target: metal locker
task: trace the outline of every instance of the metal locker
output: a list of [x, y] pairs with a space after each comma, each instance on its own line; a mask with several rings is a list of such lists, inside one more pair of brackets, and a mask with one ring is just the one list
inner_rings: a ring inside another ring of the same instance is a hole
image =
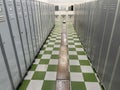
[[26, 61], [23, 51], [23, 47], [22, 46], [20, 34], [18, 28], [17, 21], [16, 20], [16, 16], [14, 8], [13, 0], [9, 1], [11, 0], [4, 0], [6, 1], [7, 9], [9, 17], [10, 24], [12, 29], [12, 32], [14, 37], [15, 45], [17, 53], [20, 66], [22, 74], [22, 78], [25, 74], [26, 72], [27, 67], [26, 69], [27, 65], [26, 67]]
[[39, 28], [38, 24], [39, 24], [37, 11], [37, 4], [35, 0], [34, 1], [34, 13], [35, 11], [34, 15], [35, 13], [36, 25], [36, 29], [37, 41], [38, 46], [37, 51], [38, 52], [40, 47], [39, 44]]
[[19, 65], [17, 59], [18, 61], [18, 59], [15, 53], [15, 47], [12, 45], [14, 45], [13, 38], [10, 31], [11, 29], [10, 22], [8, 20], [8, 16], [5, 10], [7, 9], [5, 5], [5, 1], [1, 0], [0, 3], [0, 9], [1, 7], [0, 15], [1, 19], [0, 17], [0, 28], [1, 28], [0, 32], [2, 39], [3, 44], [6, 55], [6, 57], [8, 61], [9, 68], [11, 73], [13, 83], [15, 88], [16, 88], [18, 84], [21, 79], [21, 74], [20, 67], [18, 67]]
[[[97, 68], [99, 68], [99, 63], [98, 65], [100, 58], [101, 54], [100, 56], [101, 52], [100, 54], [101, 50], [103, 41], [104, 35], [106, 24], [107, 17], [108, 13], [108, 9], [103, 5], [105, 3], [102, 3], [102, 6], [101, 3], [100, 1], [97, 6], [100, 6], [96, 8], [99, 8], [95, 10], [99, 11], [95, 13], [99, 13], [96, 15], [98, 16], [96, 22], [98, 22], [97, 25], [96, 29], [95, 42], [95, 52], [93, 65], [95, 69], [96, 67], [96, 71], [98, 71]], [[101, 19], [102, 18], [104, 19]]]
[[38, 24], [37, 28], [38, 26], [38, 33], [39, 45], [39, 49], [42, 45], [41, 44], [41, 31], [40, 33], [41, 29], [40, 27], [41, 27], [40, 19], [39, 10], [39, 1], [36, 1], [36, 13], [38, 22], [37, 26]]
[[[117, 4], [116, 6], [117, 2], [116, 4], [112, 4], [106, 3], [106, 8], [110, 9], [108, 10], [108, 14], [106, 22], [105, 33], [103, 37], [104, 37], [102, 50], [101, 53], [100, 61], [99, 65], [100, 63], [98, 70], [98, 71], [100, 78], [103, 74], [103, 71], [106, 59], [107, 55], [107, 53], [109, 53], [108, 49], [109, 50], [108, 48], [110, 39], [110, 37], [112, 30], [113, 23], [115, 15], [116, 8]], [[115, 1], [117, 0], [113, 0]]]
[[31, 5], [31, 1], [29, 0], [27, 0], [27, 6], [28, 12], [28, 16], [29, 20], [28, 18], [29, 22], [30, 30], [31, 35], [31, 39], [33, 47], [33, 51], [34, 57], [35, 57], [36, 52], [35, 54], [36, 50], [36, 42], [35, 37], [34, 26], [33, 17]]
[[35, 30], [36, 43], [37, 44], [36, 55], [38, 53], [39, 45], [38, 37], [37, 28], [37, 22], [35, 9], [35, 1], [33, 0], [31, 1], [32, 5], [32, 11], [34, 19], [35, 27], [34, 32]]
[[[0, 74], [0, 82], [1, 84], [0, 84], [0, 90], [13, 90], [14, 88], [13, 82], [12, 79], [10, 79], [11, 78], [11, 73], [7, 73], [11, 71], [9, 70], [8, 61], [7, 60], [5, 60], [6, 59], [6, 56], [4, 52], [5, 52], [3, 47], [3, 44], [2, 44], [3, 42], [1, 38], [1, 35], [0, 35], [0, 72], [2, 73]], [[0, 3], [1, 4], [1, 2]], [[1, 7], [0, 8], [1, 8]], [[5, 58], [5, 59], [4, 59]]]
[[[120, 46], [119, 48], [120, 44], [120, 37], [119, 39], [120, 31], [120, 25], [119, 27], [120, 20], [119, 22], [120, 14], [120, 4], [119, 6], [120, 2], [115, 4], [118, 4], [115, 6], [117, 6], [115, 14], [115, 17], [113, 23], [112, 31], [110, 37], [108, 49], [110, 49], [107, 51], [110, 51], [106, 53], [109, 55], [106, 56], [105, 65], [103, 70], [103, 74], [102, 81], [103, 82], [106, 89], [110, 88], [109, 87], [109, 83], [111, 79], [113, 73], [115, 72], [115, 71], [115, 69], [112, 69], [118, 67], [115, 65], [118, 65], [114, 63], [119, 62], [119, 58], [118, 60], [120, 53]], [[118, 86], [113, 88], [116, 90], [117, 90], [119, 86], [115, 85]], [[116, 81], [115, 82], [119, 83], [120, 82], [119, 79]], [[116, 73], [120, 73], [118, 72], [116, 72]], [[112, 74], [111, 73], [112, 71]]]
[[26, 36], [27, 40], [29, 53], [31, 62], [32, 62], [33, 58], [33, 49], [31, 37], [31, 29], [29, 25], [28, 11], [27, 8], [26, 4], [26, 0], [20, 0], [22, 8], [23, 14], [23, 19], [25, 27]]
[[[28, 16], [31, 17], [30, 20], [32, 32], [33, 37], [34, 49], [35, 56], [37, 53], [37, 44], [35, 31], [35, 26], [34, 15], [32, 5], [33, 7], [32, 2], [34, 1], [28, 0], [28, 4], [30, 1], [30, 7], [27, 8], [31, 10], [28, 11], [31, 11], [31, 15]], [[32, 28], [33, 25], [33, 30]]]
[[43, 40], [43, 35], [44, 37], [43, 30], [42, 24], [43, 26], [42, 19], [42, 12], [41, 7], [42, 9], [41, 4], [41, 2], [39, 2], [39, 7], [40, 19], [40, 27], [41, 39], [41, 43], [42, 45], [44, 41]]
[[15, 9], [16, 12], [17, 20], [20, 31], [20, 35], [21, 35], [24, 48], [25, 55], [27, 64], [27, 69], [31, 63], [30, 59], [30, 55], [28, 46], [28, 42], [26, 34], [27, 34], [25, 30], [24, 20], [23, 19], [23, 12], [21, 6], [22, 8], [20, 0], [16, 0], [14, 3], [15, 7], [16, 11]]

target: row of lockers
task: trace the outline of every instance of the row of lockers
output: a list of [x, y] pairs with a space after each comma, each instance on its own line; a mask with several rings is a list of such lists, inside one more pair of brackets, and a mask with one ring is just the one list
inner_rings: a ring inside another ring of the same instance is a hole
[[0, 90], [15, 90], [23, 79], [28, 69], [34, 60], [42, 45], [46, 39], [50, 32], [54, 26], [55, 22], [54, 17], [54, 5], [45, 3], [39, 1], [33, 0], [0, 0]]
[[91, 62], [97, 73], [102, 85], [104, 86], [105, 90], [119, 90], [120, 86], [120, 77], [119, 79], [120, 73], [120, 69], [119, 71], [120, 65], [120, 0], [94, 0], [96, 1], [87, 2], [77, 5], [75, 5], [75, 9], [74, 26], [76, 31], [86, 51]]

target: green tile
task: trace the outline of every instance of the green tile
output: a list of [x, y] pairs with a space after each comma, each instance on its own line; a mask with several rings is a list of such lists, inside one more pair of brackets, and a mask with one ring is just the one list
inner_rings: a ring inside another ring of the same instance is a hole
[[68, 42], [69, 45], [74, 45], [74, 43]]
[[78, 56], [76, 55], [69, 55], [69, 59], [77, 59], [78, 61]]
[[90, 62], [87, 60], [80, 60], [79, 63], [80, 61], [80, 65], [90, 65]]
[[54, 43], [60, 45], [62, 43], [60, 42], [56, 42]]
[[77, 54], [80, 55], [86, 55], [86, 52], [82, 51], [77, 51]]
[[74, 65], [70, 66], [70, 72], [81, 72], [80, 66], [77, 66]]
[[53, 50], [54, 50], [57, 51], [55, 50], [59, 51], [61, 49], [59, 48], [54, 47]]
[[57, 71], [57, 65], [48, 65], [48, 67], [47, 71]]
[[50, 40], [50, 42], [55, 42], [55, 40]]
[[35, 80], [44, 80], [45, 74], [45, 72], [36, 71], [33, 75], [32, 79]]
[[30, 81], [31, 80], [24, 80], [18, 89], [19, 90], [26, 90], [28, 85]]
[[47, 45], [47, 47], [53, 47], [53, 45]]
[[94, 73], [83, 73], [84, 80], [88, 82], [97, 82], [97, 81], [96, 77]]
[[69, 51], [76, 51], [76, 49], [74, 48], [69, 48]]
[[44, 54], [52, 54], [52, 51], [45, 51]]
[[51, 81], [45, 80], [42, 87], [42, 90], [55, 90], [56, 83], [54, 82], [56, 81]]
[[41, 59], [39, 63], [40, 64], [49, 64], [49, 59]]
[[[40, 50], [45, 50], [45, 47], [44, 47]], [[48, 44], [48, 42], [44, 43], [47, 44]]]
[[76, 48], [83, 48], [82, 45], [75, 45]]
[[37, 57], [37, 59], [40, 59], [42, 56], [42, 54], [39, 54]]
[[83, 82], [71, 82], [71, 84], [72, 90], [86, 90], [85, 83]]
[[37, 66], [36, 64], [33, 64], [30, 69], [30, 71], [35, 71], [35, 70]]
[[53, 55], [52, 54], [51, 59], [59, 59], [59, 55]]

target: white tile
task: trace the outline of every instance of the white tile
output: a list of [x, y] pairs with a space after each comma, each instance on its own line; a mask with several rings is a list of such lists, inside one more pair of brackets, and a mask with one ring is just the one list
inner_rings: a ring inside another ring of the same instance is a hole
[[54, 49], [52, 47], [48, 47], [44, 50], [50, 50], [50, 51]]
[[41, 59], [35, 59], [34, 65], [35, 64], [39, 64], [40, 60]]
[[50, 65], [58, 65], [58, 60], [55, 59], [51, 59], [49, 62]]
[[48, 65], [38, 65], [36, 69], [36, 71], [47, 71], [47, 69]]
[[70, 60], [70, 65], [80, 65], [78, 60]]
[[47, 54], [43, 54], [45, 55], [42, 55], [41, 59], [50, 59], [51, 57], [51, 55]]
[[31, 80], [27, 88], [27, 90], [41, 90], [42, 89], [43, 81], [41, 80]]
[[74, 38], [74, 40], [78, 40], [80, 39]]
[[85, 83], [87, 90], [101, 90], [101, 88], [99, 84], [100, 83], [94, 82], [85, 82]]
[[81, 45], [80, 41], [79, 43], [75, 43], [75, 45]]
[[91, 66], [81, 66], [82, 73], [83, 72], [90, 73], [94, 73], [94, 72]]
[[46, 72], [45, 79], [46, 80], [56, 80], [56, 72]]
[[88, 60], [88, 59], [87, 55], [78, 55], [78, 59], [81, 60]]
[[60, 45], [54, 45], [54, 47], [60, 47]]
[[52, 54], [59, 55], [59, 51], [52, 51]]
[[69, 55], [77, 55], [77, 52], [75, 51], [69, 51]]
[[32, 77], [34, 73], [34, 71], [30, 71], [27, 73], [27, 77], [26, 75], [25, 80], [30, 80]]
[[78, 82], [83, 81], [84, 81], [82, 73], [71, 73], [73, 72], [70, 73], [71, 81], [80, 81]]
[[82, 48], [76, 48], [76, 51], [84, 51], [84, 49]]
[[52, 45], [56, 44], [54, 43], [56, 42], [50, 42], [47, 44]]
[[43, 54], [44, 52], [44, 50], [42, 50], [41, 49], [40, 54]]
[[69, 48], [75, 48], [75, 45], [68, 45]]
[[74, 43], [74, 41], [72, 40], [68, 40], [69, 43]]

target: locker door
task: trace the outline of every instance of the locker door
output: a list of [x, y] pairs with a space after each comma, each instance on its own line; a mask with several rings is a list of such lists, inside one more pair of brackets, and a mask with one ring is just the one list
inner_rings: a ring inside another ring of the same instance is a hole
[[31, 35], [33, 44], [34, 54], [34, 58], [35, 56], [36, 52], [35, 54], [36, 50], [36, 42], [35, 38], [34, 25], [33, 17], [31, 5], [31, 1], [29, 0], [27, 0], [27, 4], [28, 12], [29, 20], [31, 29], [31, 33], [33, 35]]
[[16, 48], [19, 62], [21, 69], [22, 75], [23, 77], [26, 72], [26, 63], [25, 58], [23, 54], [23, 50], [21, 44], [22, 46], [20, 37], [17, 24], [16, 19], [16, 17], [14, 9], [13, 0], [9, 1], [11, 0], [6, 0], [7, 9], [9, 17], [10, 23], [12, 30], [12, 31], [14, 38]]
[[42, 9], [42, 3], [40, 1], [40, 17], [41, 27], [42, 39], [41, 37], [42, 41], [42, 45], [44, 41], [44, 37], [43, 28], [43, 23], [42, 19], [43, 21], [42, 12], [43, 14]]
[[23, 13], [23, 17], [25, 26], [26, 34], [27, 32], [26, 36], [28, 41], [28, 46], [31, 62], [33, 59], [33, 49], [31, 37], [31, 32], [30, 34], [31, 29], [29, 25], [29, 21], [27, 9], [26, 2], [26, 0], [21, 0], [21, 2]]
[[41, 2], [39, 2], [39, 13], [40, 23], [40, 27], [41, 39], [41, 45], [42, 45], [44, 41], [43, 42], [43, 38], [44, 34], [43, 36], [42, 25], [42, 17], [41, 12], [42, 14], [41, 9]]
[[28, 43], [27, 38], [25, 30], [25, 27], [23, 19], [23, 15], [22, 11], [21, 4], [20, 0], [16, 0], [15, 4], [16, 12], [16, 13], [18, 17], [17, 19], [20, 30], [20, 33], [22, 37], [22, 40], [24, 48], [26, 60], [27, 64], [27, 69], [29, 67], [30, 63], [30, 58], [28, 45], [27, 41]]
[[36, 54], [37, 54], [39, 47], [38, 35], [37, 30], [37, 22], [35, 9], [35, 4], [34, 0], [31, 1], [32, 6], [32, 10], [34, 21], [35, 29], [34, 27], [36, 41], [37, 49], [36, 50]]
[[41, 36], [41, 27], [40, 14], [39, 6], [39, 2], [40, 1], [36, 2], [37, 6], [37, 11], [38, 19], [38, 23], [39, 31], [38, 29], [39, 37], [39, 48], [42, 46], [41, 41], [42, 41]]
[[[104, 36], [103, 45], [101, 53], [101, 57], [100, 61], [99, 65], [100, 63], [99, 67], [100, 66], [98, 70], [100, 76], [104, 75], [103, 74], [103, 71], [106, 59], [106, 56], [108, 56], [107, 53], [109, 53], [108, 49], [110, 38], [110, 37], [112, 30], [113, 23], [115, 15], [116, 7], [118, 5], [114, 4], [106, 3], [106, 7], [109, 9], [107, 18], [106, 23], [106, 27]], [[117, 1], [115, 0], [114, 0], [115, 2]]]
[[17, 59], [15, 55], [13, 44], [11, 37], [10, 30], [10, 25], [8, 23], [6, 15], [5, 8], [5, 6], [4, 8], [5, 2], [4, 0], [4, 5], [3, 4], [3, 0], [1, 0], [0, 3], [0, 9], [1, 7], [0, 16], [0, 30], [1, 28], [0, 32], [2, 39], [4, 47], [6, 53], [6, 57], [8, 61], [11, 74], [14, 85], [16, 87], [20, 81], [21, 77], [20, 74], [19, 70], [20, 71], [18, 68]]
[[[5, 62], [2, 51], [3, 47], [2, 46], [1, 34], [0, 37], [0, 90], [12, 90], [15, 88], [12, 88], [12, 85], [10, 81], [8, 71], [6, 67], [7, 64]], [[7, 67], [8, 67], [8, 66], [7, 65]]]

